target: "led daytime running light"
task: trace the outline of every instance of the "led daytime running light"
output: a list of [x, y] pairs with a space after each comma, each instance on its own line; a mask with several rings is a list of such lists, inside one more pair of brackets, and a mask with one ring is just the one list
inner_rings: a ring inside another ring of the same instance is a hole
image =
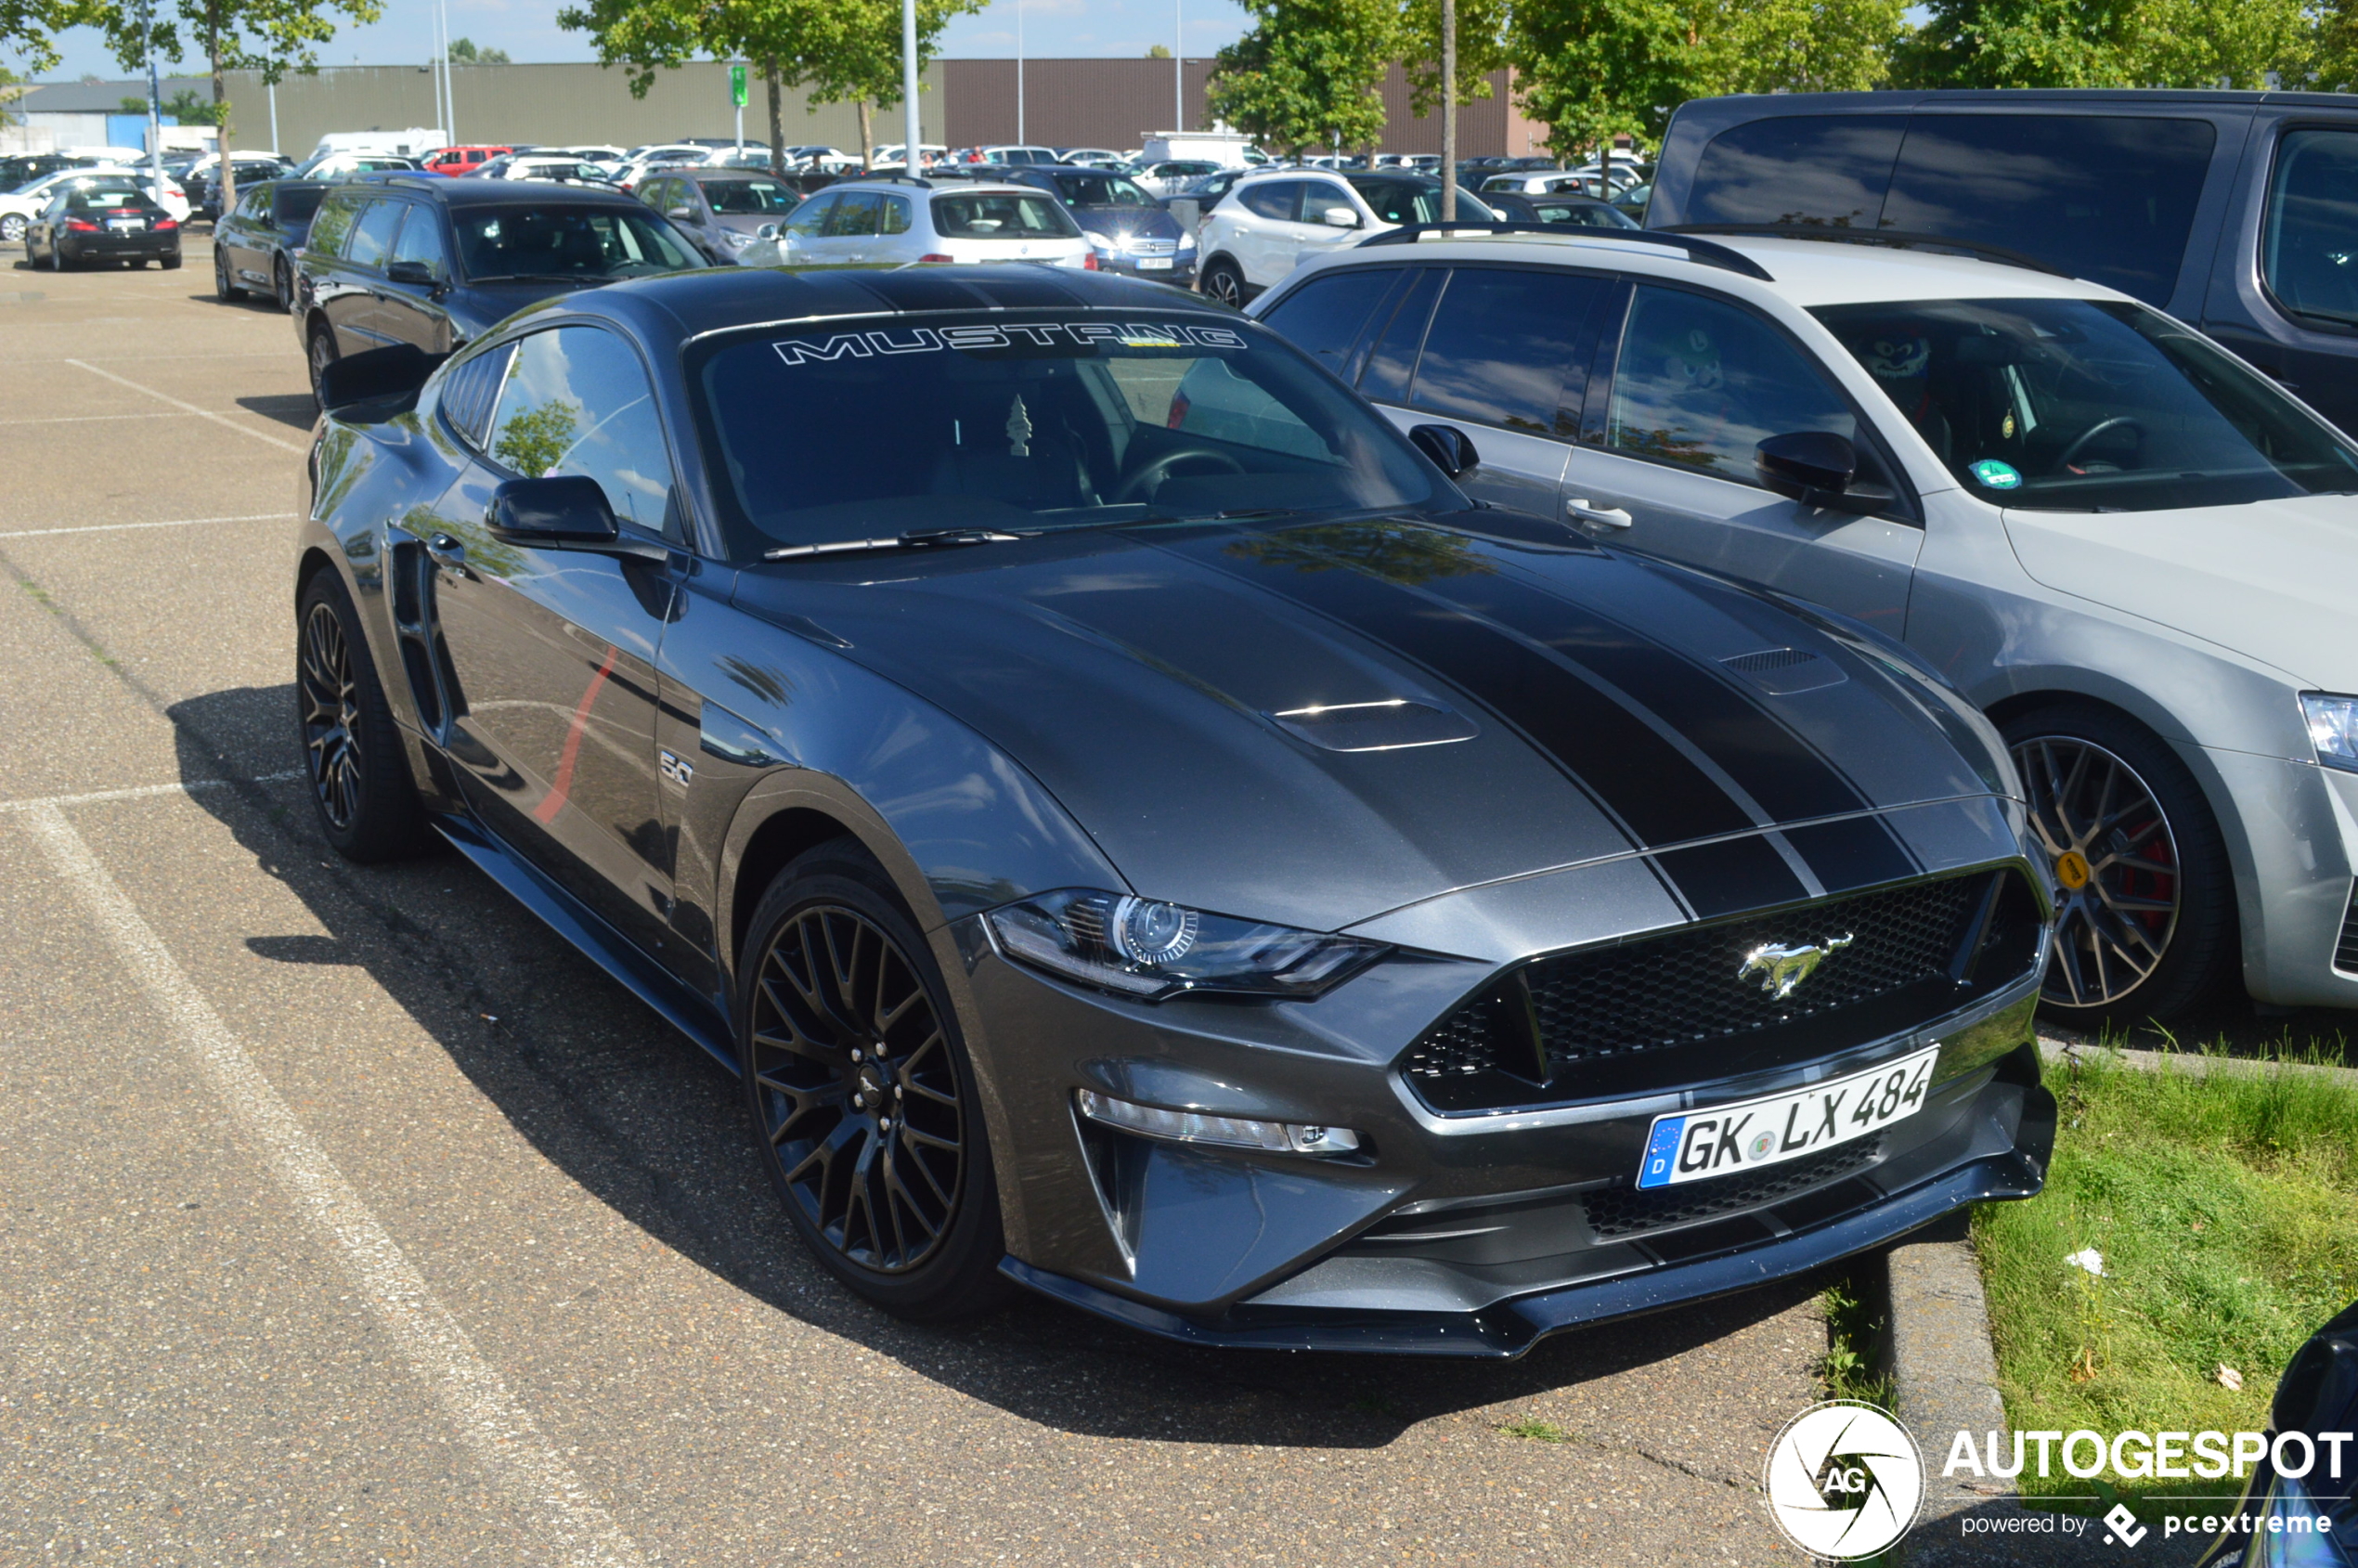
[[1086, 1119], [1146, 1136], [1167, 1140], [1323, 1157], [1355, 1153], [1361, 1147], [1360, 1135], [1351, 1129], [1317, 1124], [1300, 1124], [1165, 1109], [1119, 1099], [1090, 1090], [1081, 1090], [1076, 1096], [1079, 1108]]

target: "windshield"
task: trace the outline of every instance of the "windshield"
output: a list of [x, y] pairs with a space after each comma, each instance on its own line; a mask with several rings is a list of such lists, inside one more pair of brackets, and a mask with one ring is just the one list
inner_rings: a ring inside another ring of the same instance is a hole
[[[1380, 221], [1389, 224], [1432, 224], [1442, 221], [1441, 203], [1442, 188], [1439, 183], [1379, 176], [1350, 176], [1349, 183], [1357, 190]], [[1492, 221], [1496, 214], [1460, 186], [1458, 204], [1458, 218], [1466, 221]]]
[[1049, 196], [1005, 193], [971, 193], [933, 197], [931, 206], [936, 228], [940, 235], [962, 238], [1078, 238], [1079, 229], [1057, 201]]
[[704, 264], [670, 229], [639, 209], [618, 205], [566, 207], [543, 201], [530, 207], [453, 210], [464, 275], [475, 281], [512, 278], [615, 279], [693, 267]]
[[1019, 322], [994, 316], [928, 317], [924, 327], [895, 318], [731, 338], [691, 364], [700, 427], [715, 468], [727, 473], [731, 555], [748, 560], [771, 548], [898, 536], [915, 529], [983, 527], [1017, 532], [1261, 511], [1358, 510], [1432, 505], [1446, 491], [1390, 425], [1280, 340], [1254, 327], [1130, 320], [1072, 312]]
[[2065, 511], [2146, 511], [2235, 504], [2272, 498], [2358, 491], [2358, 449], [2250, 369], [2165, 316], [2125, 301], [2001, 300], [1827, 306], [1813, 312], [1863, 365], [1969, 492], [2005, 507]]
[[1058, 175], [1052, 176], [1059, 193], [1069, 205], [1081, 209], [1147, 207], [1155, 204], [1155, 199], [1133, 180], [1114, 175]]
[[712, 211], [720, 214], [742, 215], [788, 213], [800, 202], [800, 195], [773, 181], [747, 179], [744, 180], [714, 180], [701, 183], [701, 188]]

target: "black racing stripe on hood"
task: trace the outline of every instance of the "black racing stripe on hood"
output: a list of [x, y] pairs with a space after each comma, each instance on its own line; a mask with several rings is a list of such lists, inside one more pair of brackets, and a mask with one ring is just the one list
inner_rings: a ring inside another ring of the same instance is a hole
[[1863, 816], [1815, 823], [1784, 830], [1785, 840], [1802, 856], [1830, 894], [1913, 876], [1922, 870], [1882, 817]]
[[1655, 857], [1657, 865], [1675, 884], [1701, 920], [1792, 902], [1809, 895], [1766, 835], [1755, 835], [1665, 851]]
[[[1774, 822], [1797, 822], [1869, 810], [1872, 805], [1835, 766], [1778, 718], [1719, 674], [1659, 641], [1587, 611], [1576, 603], [1501, 576], [1451, 577], [1432, 584], [1433, 591], [1564, 655], [1647, 709], [1719, 766]], [[1920, 870], [1883, 822], [1870, 817], [1839, 836], [1841, 868], [1809, 863], [1829, 887], [1846, 886], [1862, 840], [1881, 839], [1883, 851], [1868, 857], [1888, 868], [1882, 879], [1910, 875]]]
[[[1545, 755], [1617, 822], [1638, 848], [1647, 849], [1724, 836], [1752, 835], [1759, 825], [1713, 777], [1637, 715], [1571, 668], [1509, 632], [1465, 612], [1337, 561], [1330, 570], [1260, 562], [1228, 549], [1238, 536], [1224, 534], [1185, 541], [1165, 538], [1166, 547], [1320, 612], [1422, 666]], [[1700, 904], [1717, 908], [1740, 893], [1756, 904], [1794, 901], [1810, 892], [1765, 840], [1749, 838], [1776, 863], [1772, 873], [1747, 851], [1699, 853], [1685, 862], [1702, 881]], [[1685, 892], [1661, 858], [1655, 867]]]

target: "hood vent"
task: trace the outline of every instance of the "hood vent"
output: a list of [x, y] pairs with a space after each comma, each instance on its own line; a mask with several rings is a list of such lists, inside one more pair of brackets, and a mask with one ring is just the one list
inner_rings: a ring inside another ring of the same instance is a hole
[[1720, 661], [1724, 666], [1743, 675], [1753, 683], [1771, 694], [1785, 695], [1843, 684], [1848, 678], [1836, 665], [1818, 654], [1790, 648], [1777, 648], [1737, 655]]
[[1402, 699], [1388, 701], [1310, 706], [1270, 713], [1266, 717], [1294, 737], [1326, 750], [1343, 753], [1378, 751], [1447, 744], [1471, 739], [1479, 732], [1475, 725], [1456, 712]]

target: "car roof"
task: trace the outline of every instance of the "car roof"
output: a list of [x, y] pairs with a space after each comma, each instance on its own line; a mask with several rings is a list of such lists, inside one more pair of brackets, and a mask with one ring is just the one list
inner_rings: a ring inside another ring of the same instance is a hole
[[520, 201], [560, 201], [590, 204], [618, 205], [643, 210], [641, 203], [618, 192], [593, 186], [563, 187], [541, 192], [520, 192], [515, 187], [532, 182], [491, 180], [473, 181], [448, 179], [410, 171], [393, 171], [334, 183], [353, 188], [371, 188], [429, 198], [454, 208], [513, 204]]
[[837, 317], [958, 311], [1121, 309], [1153, 321], [1176, 313], [1241, 320], [1224, 306], [1176, 292], [1167, 286], [1114, 274], [1011, 263], [952, 266], [781, 268], [719, 267], [630, 279], [563, 296], [563, 310], [627, 321], [649, 335], [692, 338], [736, 328]]
[[1877, 244], [1774, 237], [1701, 234], [1693, 237], [1739, 254], [1768, 275], [1765, 281], [1691, 257], [1668, 240], [1641, 239], [1642, 231], [1596, 231], [1483, 235], [1471, 238], [1421, 237], [1411, 245], [1360, 247], [1329, 253], [1308, 264], [1321, 270], [1355, 260], [1375, 264], [1404, 259], [1407, 251], [1432, 260], [1553, 262], [1711, 284], [1746, 293], [1738, 279], [1806, 310], [1826, 305], [1963, 298], [2128, 298], [2100, 284], [1967, 255]]

